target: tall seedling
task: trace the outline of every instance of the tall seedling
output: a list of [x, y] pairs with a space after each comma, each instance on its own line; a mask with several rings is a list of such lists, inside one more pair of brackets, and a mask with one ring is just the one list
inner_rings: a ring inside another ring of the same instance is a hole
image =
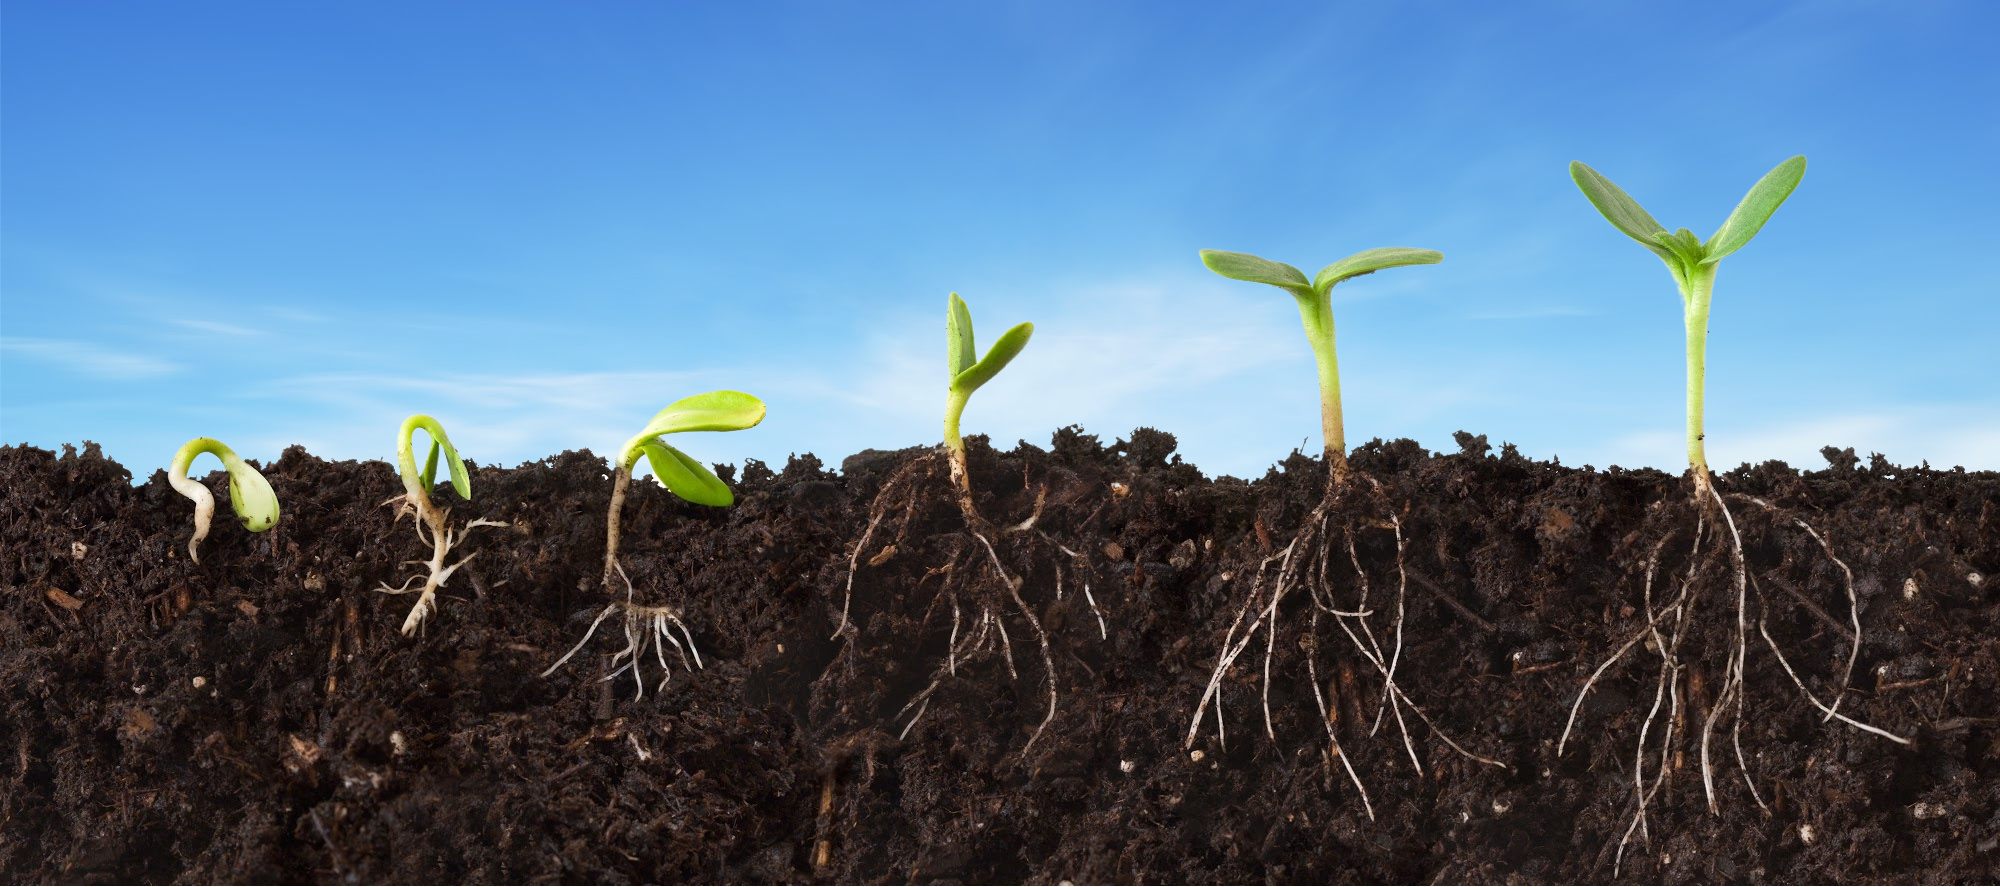
[[[651, 641], [663, 673], [661, 689], [669, 677], [661, 641], [676, 647], [686, 665], [689, 652], [694, 655], [693, 668], [702, 664], [692, 636], [672, 606], [641, 606], [634, 601], [635, 590], [617, 560], [621, 529], [621, 511], [634, 470], [642, 457], [648, 461], [657, 480], [676, 496], [698, 505], [726, 507], [735, 503], [732, 491], [713, 471], [664, 440], [665, 435], [684, 432], [744, 430], [759, 425], [767, 410], [759, 399], [741, 392], [721, 390], [684, 398], [661, 410], [643, 429], [620, 448], [612, 470], [613, 488], [607, 515], [607, 538], [602, 577], [604, 589], [615, 595], [618, 583], [624, 586], [625, 599], [608, 605], [591, 625], [582, 640], [541, 675], [546, 678], [578, 652], [604, 620], [622, 608], [626, 613], [627, 648], [614, 655], [609, 679], [631, 668], [640, 698], [645, 688], [637, 667], [647, 642]], [[669, 627], [678, 627], [687, 641], [685, 649], [671, 633]], [[629, 659], [621, 668], [619, 661]]]
[[[1423, 766], [1405, 718], [1405, 710], [1428, 723], [1428, 716], [1407, 697], [1397, 681], [1402, 643], [1406, 575], [1403, 560], [1405, 545], [1400, 516], [1386, 501], [1378, 482], [1350, 483], [1330, 292], [1341, 282], [1389, 268], [1442, 262], [1442, 254], [1431, 249], [1381, 248], [1360, 252], [1324, 267], [1310, 280], [1296, 267], [1243, 253], [1204, 249], [1199, 254], [1204, 265], [1220, 276], [1278, 287], [1294, 297], [1316, 361], [1319, 379], [1327, 487], [1318, 506], [1307, 516], [1290, 545], [1261, 564], [1253, 573], [1250, 590], [1225, 636], [1209, 682], [1193, 714], [1183, 746], [1190, 748], [1199, 740], [1203, 719], [1213, 707], [1216, 741], [1227, 744], [1221, 697], [1225, 677], [1263, 629], [1266, 648], [1262, 678], [1263, 721], [1268, 739], [1277, 741], [1270, 700], [1272, 654], [1280, 647], [1281, 604], [1290, 592], [1302, 586], [1311, 591], [1313, 607], [1298, 647], [1303, 653], [1309, 679], [1332, 750], [1357, 790], [1369, 816], [1373, 817], [1372, 803], [1348, 752], [1343, 752], [1332, 712], [1317, 675], [1318, 629], [1322, 616], [1330, 617], [1384, 682], [1371, 736], [1382, 727], [1384, 714], [1392, 714], [1413, 766], [1421, 773]], [[1374, 631], [1368, 581], [1353, 541], [1362, 528], [1386, 529], [1394, 533], [1396, 580], [1393, 623], [1385, 634]], [[1345, 535], [1347, 559], [1334, 569], [1352, 568], [1358, 603], [1338, 604], [1326, 572], [1337, 546], [1334, 535]], [[1459, 754], [1484, 764], [1503, 766], [1498, 760], [1473, 754], [1433, 726], [1433, 732]], [[1278, 562], [1278, 571], [1267, 586], [1266, 569]]]
[[1393, 267], [1441, 263], [1443, 255], [1435, 250], [1404, 248], [1378, 248], [1357, 253], [1322, 268], [1310, 282], [1298, 268], [1244, 253], [1205, 249], [1200, 251], [1201, 261], [1213, 272], [1227, 278], [1265, 284], [1283, 289], [1295, 298], [1317, 366], [1321, 400], [1324, 451], [1331, 486], [1343, 480], [1348, 469], [1334, 324], [1330, 301], [1333, 287], [1343, 281]]
[[[1837, 678], [1830, 705], [1811, 691], [1780, 650], [1762, 617], [1755, 623], [1762, 638], [1802, 695], [1830, 721], [1836, 719], [1906, 746], [1911, 740], [1862, 722], [1840, 711], [1858, 656], [1862, 631], [1851, 569], [1833, 554], [1830, 541], [1804, 522], [1761, 499], [1720, 493], [1705, 457], [1704, 405], [1707, 334], [1712, 295], [1719, 261], [1746, 246], [1801, 182], [1807, 159], [1796, 155], [1764, 174], [1711, 237], [1701, 240], [1685, 227], [1671, 233], [1616, 184], [1580, 161], [1570, 164], [1571, 177], [1589, 201], [1616, 228], [1664, 261], [1681, 294], [1686, 338], [1686, 440], [1695, 515], [1692, 544], [1678, 590], [1659, 607], [1653, 592], [1663, 549], [1676, 535], [1673, 527], [1659, 534], [1644, 564], [1644, 624], [1587, 679], [1576, 698], [1557, 749], [1560, 756], [1574, 728], [1583, 701], [1608, 670], [1642, 642], [1660, 658], [1654, 702], [1639, 731], [1632, 769], [1633, 812], [1613, 860], [1619, 865], [1633, 836], [1648, 836], [1647, 807], [1674, 767], [1676, 734], [1684, 720], [1699, 723], [1699, 763], [1710, 813], [1719, 813], [1712, 747], [1719, 726], [1726, 726], [1750, 798], [1767, 814], [1771, 814], [1742, 750], [1741, 733], [1745, 712], [1750, 590], [1756, 586], [1745, 562], [1743, 542], [1727, 500], [1734, 499], [1780, 517], [1773, 526], [1792, 524], [1802, 529], [1840, 572], [1849, 605], [1849, 624], [1841, 625], [1815, 605], [1810, 609], [1834, 632], [1851, 640], [1844, 673]], [[1701, 620], [1695, 617], [1712, 573], [1707, 570], [1721, 549], [1729, 552], [1725, 574], [1735, 596], [1734, 645], [1721, 672], [1724, 679], [1697, 720], [1684, 716], [1683, 705], [1694, 705], [1695, 685], [1686, 676], [1698, 667], [1679, 655], [1683, 641], [1698, 635]]]
[[1775, 167], [1754, 185], [1718, 230], [1704, 242], [1685, 227], [1670, 233], [1622, 189], [1581, 161], [1570, 164], [1570, 175], [1589, 201], [1613, 226], [1659, 257], [1666, 264], [1683, 300], [1687, 368], [1686, 427], [1687, 455], [1694, 478], [1696, 500], [1705, 507], [1715, 498], [1705, 452], [1704, 409], [1706, 353], [1710, 308], [1719, 260], [1746, 246], [1799, 184], [1807, 167], [1806, 157], [1796, 155]]

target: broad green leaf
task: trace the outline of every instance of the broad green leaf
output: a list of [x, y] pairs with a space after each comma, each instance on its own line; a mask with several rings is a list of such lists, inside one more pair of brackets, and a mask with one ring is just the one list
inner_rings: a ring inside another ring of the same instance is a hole
[[1679, 261], [1676, 252], [1658, 241], [1657, 236], [1667, 234], [1667, 230], [1623, 190], [1593, 169], [1579, 161], [1573, 161], [1570, 167], [1572, 178], [1595, 208], [1615, 227], [1671, 264]]
[[1217, 250], [1203, 249], [1200, 253], [1201, 260], [1211, 271], [1228, 278], [1276, 286], [1300, 295], [1311, 294], [1311, 285], [1303, 273], [1297, 268], [1284, 263], [1274, 262], [1249, 254]]
[[1028, 342], [1033, 332], [1033, 324], [1025, 322], [1006, 331], [995, 343], [983, 359], [955, 377], [950, 384], [952, 389], [969, 393], [981, 387], [995, 376], [1018, 355]]
[[655, 437], [642, 444], [643, 450], [657, 478], [674, 494], [692, 503], [719, 507], [733, 505], [733, 492], [711, 470], [680, 451]]
[[1736, 251], [1751, 240], [1801, 181], [1807, 165], [1806, 158], [1801, 155], [1786, 160], [1762, 177], [1749, 191], [1723, 224], [1709, 239], [1706, 245], [1707, 261], [1715, 261]]
[[1391, 267], [1424, 264], [1435, 264], [1442, 261], [1442, 253], [1432, 250], [1408, 248], [1378, 248], [1357, 253], [1327, 266], [1319, 271], [1312, 283], [1313, 291], [1322, 294], [1341, 281]]
[[947, 323], [948, 378], [954, 378], [972, 366], [977, 358], [973, 325], [966, 303], [954, 292], [949, 296]]
[[718, 390], [681, 399], [671, 404], [655, 415], [639, 436], [650, 438], [663, 434], [691, 431], [730, 431], [746, 429], [759, 424], [765, 415], [766, 407], [758, 398], [742, 392]]

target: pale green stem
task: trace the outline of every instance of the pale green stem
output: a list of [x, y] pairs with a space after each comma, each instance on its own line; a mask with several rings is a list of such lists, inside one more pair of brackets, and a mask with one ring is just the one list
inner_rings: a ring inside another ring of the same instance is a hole
[[419, 482], [413, 447], [413, 434], [429, 417], [419, 414], [408, 417], [400, 428], [398, 440], [398, 457], [400, 473], [410, 502], [417, 510], [420, 516], [428, 512], [430, 505], [429, 491]]
[[1717, 265], [1707, 264], [1696, 268], [1683, 289], [1687, 371], [1687, 414], [1686, 427], [1688, 459], [1695, 472], [1698, 496], [1706, 501], [1710, 475], [1705, 453], [1704, 410], [1705, 390], [1705, 354], [1711, 300]]
[[1321, 399], [1324, 454], [1329, 468], [1329, 483], [1336, 482], [1347, 470], [1343, 415], [1335, 339], [1335, 326], [1332, 316], [1329, 291], [1325, 293], [1297, 296], [1302, 319], [1316, 360]]

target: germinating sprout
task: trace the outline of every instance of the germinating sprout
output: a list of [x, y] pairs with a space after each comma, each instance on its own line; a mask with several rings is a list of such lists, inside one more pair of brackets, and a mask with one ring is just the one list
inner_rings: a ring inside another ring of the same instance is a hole
[[1324, 447], [1331, 483], [1337, 483], [1345, 474], [1347, 465], [1338, 366], [1335, 345], [1335, 326], [1330, 303], [1331, 290], [1340, 282], [1388, 268], [1442, 262], [1442, 254], [1433, 250], [1394, 247], [1371, 249], [1346, 257], [1321, 269], [1310, 282], [1297, 267], [1244, 253], [1205, 249], [1200, 251], [1201, 260], [1211, 271], [1228, 278], [1271, 285], [1287, 291], [1295, 298], [1317, 365], [1321, 399]]
[[1808, 165], [1805, 156], [1794, 156], [1775, 167], [1754, 185], [1716, 232], [1703, 242], [1685, 227], [1670, 233], [1622, 189], [1581, 161], [1570, 163], [1570, 175], [1587, 198], [1612, 225], [1658, 256], [1667, 266], [1683, 298], [1687, 367], [1686, 434], [1688, 458], [1695, 477], [1695, 499], [1705, 507], [1712, 496], [1712, 480], [1705, 456], [1703, 414], [1705, 386], [1705, 352], [1711, 299], [1719, 260], [1739, 250], [1751, 240], [1799, 184]]
[[194, 532], [188, 544], [190, 559], [199, 564], [198, 547], [208, 534], [214, 510], [214, 498], [205, 485], [188, 477], [187, 473], [193, 461], [203, 453], [213, 454], [221, 460], [227, 473], [232, 507], [245, 528], [252, 532], [264, 532], [273, 528], [280, 520], [280, 507], [272, 487], [263, 475], [243, 461], [233, 450], [215, 439], [202, 437], [190, 440], [176, 452], [168, 472], [168, 481], [174, 489], [195, 503]]
[[[434, 610], [436, 592], [454, 572], [472, 559], [473, 553], [447, 566], [445, 562], [450, 551], [463, 541], [463, 534], [481, 526], [507, 526], [507, 523], [474, 518], [455, 534], [446, 523], [450, 510], [438, 508], [429, 496], [434, 486], [441, 449], [445, 456], [451, 485], [461, 498], [470, 501], [471, 494], [468, 474], [459, 455], [440, 424], [430, 416], [418, 414], [406, 418], [398, 434], [398, 468], [406, 493], [388, 501], [398, 504], [397, 521], [405, 514], [413, 515], [419, 540], [433, 549], [430, 560], [405, 562], [425, 566], [425, 576], [408, 578], [399, 588], [382, 584], [379, 590], [391, 594], [420, 593], [400, 632], [407, 636], [417, 633]], [[415, 463], [413, 434], [421, 428], [431, 440], [429, 454], [421, 471]], [[419, 578], [425, 582], [420, 589], [410, 588]]]
[[961, 416], [972, 393], [991, 380], [1021, 352], [1033, 334], [1033, 323], [1024, 322], [1009, 329], [999, 337], [983, 358], [978, 356], [971, 317], [966, 303], [954, 292], [949, 295], [947, 323], [948, 394], [944, 427], [944, 440], [954, 484], [959, 490], [962, 508], [966, 511], [968, 520], [975, 520], [965, 446], [959, 431]]
[[[640, 606], [634, 601], [635, 589], [618, 562], [622, 507], [634, 469], [642, 456], [648, 461], [658, 481], [676, 496], [696, 504], [719, 507], [733, 505], [733, 492], [713, 471], [666, 442], [663, 436], [680, 432], [744, 430], [759, 425], [767, 410], [759, 399], [743, 392], [719, 390], [684, 398], [661, 410], [644, 429], [621, 446], [613, 467], [613, 489], [607, 516], [607, 540], [602, 581], [606, 590], [616, 594], [614, 578], [624, 585], [625, 599], [608, 605], [593, 622], [581, 641], [541, 674], [546, 678], [583, 648], [602, 622], [618, 609], [626, 610], [625, 631], [628, 646], [612, 657], [613, 670], [603, 680], [610, 680], [631, 669], [641, 698], [645, 688], [637, 666], [650, 639], [663, 674], [661, 689], [669, 676], [662, 642], [675, 646], [686, 666], [688, 653], [693, 652], [693, 667], [700, 667], [700, 658], [693, 639], [676, 608], [669, 606]], [[671, 633], [669, 627], [678, 627], [687, 641], [685, 649]], [[618, 663], [629, 658], [621, 668]]]

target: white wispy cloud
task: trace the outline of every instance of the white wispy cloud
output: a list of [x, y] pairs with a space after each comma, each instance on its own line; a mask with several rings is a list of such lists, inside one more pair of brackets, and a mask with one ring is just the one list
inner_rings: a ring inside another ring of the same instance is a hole
[[168, 322], [176, 326], [200, 332], [231, 336], [264, 336], [264, 331], [247, 327], [211, 321], [179, 319], [170, 319]]
[[25, 337], [0, 337], [0, 351], [56, 365], [84, 375], [105, 380], [126, 381], [152, 378], [181, 372], [184, 366], [176, 362], [95, 343], [75, 340]]

